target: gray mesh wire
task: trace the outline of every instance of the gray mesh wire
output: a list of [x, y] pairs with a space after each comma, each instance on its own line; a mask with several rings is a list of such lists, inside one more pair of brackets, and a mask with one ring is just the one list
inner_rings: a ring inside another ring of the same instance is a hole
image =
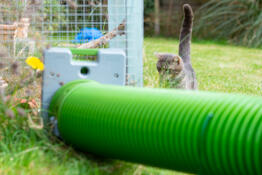
[[113, 30], [124, 20], [126, 21], [125, 34], [114, 38], [106, 45], [101, 47], [121, 48], [126, 52], [128, 61], [127, 62], [128, 84], [142, 86], [142, 73], [143, 69], [142, 60], [143, 36], [143, 0], [1, 0], [0, 9], [0, 58], [6, 62], [12, 59], [26, 58], [31, 55], [41, 55], [42, 49], [48, 45], [63, 47], [76, 47], [84, 43], [73, 42], [78, 33], [84, 28], [95, 28], [105, 34]]

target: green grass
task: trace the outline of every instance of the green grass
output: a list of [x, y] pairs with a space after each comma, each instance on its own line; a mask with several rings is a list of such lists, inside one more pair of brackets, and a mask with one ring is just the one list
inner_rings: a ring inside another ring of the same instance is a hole
[[[182, 175], [184, 174], [128, 163], [124, 163], [120, 161], [110, 160], [94, 157], [90, 155], [78, 152], [51, 137], [50, 135], [41, 131], [37, 131], [13, 125], [15, 127], [8, 128], [0, 127], [0, 174], [9, 174], [44, 175], [49, 174], [60, 175], [76, 175], [81, 174], [99, 175], [103, 174], [145, 175]], [[256, 95], [261, 95], [262, 78], [262, 50], [238, 47], [206, 41], [198, 41], [192, 45], [192, 59], [193, 65], [196, 71], [200, 90], [241, 93]], [[144, 46], [144, 72], [145, 86], [150, 87], [158, 87], [158, 74], [156, 70], [156, 58], [153, 52], [168, 52], [177, 53], [178, 44], [177, 40], [158, 38], [146, 38]]]
[[17, 130], [0, 128], [1, 135], [0, 150], [0, 174], [23, 175], [44, 175], [48, 174], [53, 175], [103, 175], [121, 175], [119, 174], [130, 175], [132, 174], [137, 175], [156, 175], [160, 174], [167, 175], [180, 175], [180, 173], [176, 173], [164, 170], [146, 167], [141, 165], [137, 165], [114, 160], [111, 160], [95, 157], [85, 153], [76, 152], [76, 151], [53, 138], [47, 137], [49, 135], [41, 131], [25, 130], [21, 128], [15, 128]]
[[[219, 44], [208, 41], [198, 41], [192, 43], [192, 63], [197, 75], [200, 90], [220, 92], [237, 93], [256, 95], [262, 95], [262, 58], [262, 49], [256, 49], [233, 46], [219, 43]], [[178, 53], [178, 41], [176, 40], [160, 38], [146, 38], [144, 46], [144, 77], [146, 86], [154, 87], [158, 87], [158, 79], [156, 67], [157, 58], [154, 56], [154, 52], [165, 52]]]

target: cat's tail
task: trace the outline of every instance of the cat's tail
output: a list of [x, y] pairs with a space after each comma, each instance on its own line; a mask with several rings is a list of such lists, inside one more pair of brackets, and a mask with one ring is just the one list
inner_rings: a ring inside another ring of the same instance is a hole
[[183, 24], [181, 30], [180, 36], [179, 55], [182, 59], [184, 63], [185, 68], [185, 72], [187, 76], [188, 88], [191, 89], [197, 89], [198, 86], [197, 83], [196, 75], [191, 63], [191, 40], [192, 36], [193, 20], [194, 16], [193, 11], [190, 5], [188, 4], [186, 4], [183, 6], [184, 10], [184, 19]]
[[184, 63], [190, 63], [190, 59], [191, 43], [192, 32], [193, 24], [193, 20], [194, 16], [193, 11], [190, 5], [189, 4], [185, 4], [183, 7], [184, 11], [184, 19], [183, 24], [181, 28], [180, 39], [179, 52], [179, 56], [183, 59]]

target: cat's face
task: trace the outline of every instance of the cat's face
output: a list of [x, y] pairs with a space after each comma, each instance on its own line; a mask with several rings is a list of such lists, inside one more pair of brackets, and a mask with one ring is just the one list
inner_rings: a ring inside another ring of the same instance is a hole
[[155, 53], [156, 57], [158, 57], [157, 68], [158, 71], [160, 75], [164, 76], [168, 76], [170, 78], [174, 78], [180, 74], [184, 67], [183, 60], [177, 55], [165, 53]]

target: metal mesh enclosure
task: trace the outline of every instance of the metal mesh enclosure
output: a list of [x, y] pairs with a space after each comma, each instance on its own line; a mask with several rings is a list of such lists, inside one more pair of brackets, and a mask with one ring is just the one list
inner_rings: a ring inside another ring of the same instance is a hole
[[7, 59], [20, 58], [26, 58], [27, 56], [34, 55], [38, 56], [42, 54], [42, 49], [48, 45], [59, 47], [80, 47], [86, 43], [90, 42], [117, 29], [121, 23], [125, 24], [122, 32], [114, 37], [110, 38], [109, 43], [99, 45], [100, 48], [120, 48], [126, 51], [127, 57], [127, 75], [128, 85], [142, 86], [142, 74], [143, 70], [142, 61], [143, 35], [143, 1], [139, 0], [2, 0], [0, 6], [0, 42], [1, 58]]

